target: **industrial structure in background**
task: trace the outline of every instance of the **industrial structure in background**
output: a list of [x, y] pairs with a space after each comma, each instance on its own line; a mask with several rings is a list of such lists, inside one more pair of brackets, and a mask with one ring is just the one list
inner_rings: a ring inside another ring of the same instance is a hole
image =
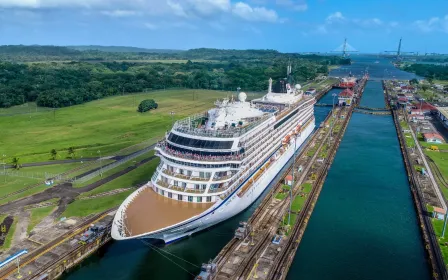
[[357, 50], [347, 43], [347, 38], [345, 38], [344, 41], [344, 43], [333, 51], [333, 52], [337, 52], [341, 53], [342, 51], [342, 56], [345, 57], [349, 56], [350, 53], [354, 52], [358, 52]]
[[402, 43], [402, 38], [400, 38], [398, 46], [398, 49], [395, 51], [383, 51], [386, 53], [394, 53], [395, 58], [397, 61], [401, 60], [403, 55], [405, 56], [408, 55], [414, 56], [412, 55], [418, 56], [418, 52], [403, 52], [401, 51]]

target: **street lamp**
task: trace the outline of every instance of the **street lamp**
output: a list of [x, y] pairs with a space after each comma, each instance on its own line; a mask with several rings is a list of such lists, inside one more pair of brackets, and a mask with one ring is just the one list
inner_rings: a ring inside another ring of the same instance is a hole
[[6, 160], [5, 162], [6, 155], [4, 154], [3, 153], [2, 158], [3, 170], [3, 174], [5, 178], [4, 179], [6, 183]]
[[99, 149], [97, 152], [100, 156], [99, 161], [100, 159], [100, 176], [102, 179], [103, 174], [102, 165], [102, 159], [101, 152]]
[[173, 120], [175, 112], [173, 111], [170, 112], [170, 113], [172, 121], [172, 128], [174, 125], [174, 118]]
[[290, 193], [290, 205], [288, 215], [288, 225], [290, 225], [291, 214], [293, 198], [292, 195], [292, 190], [295, 185], [295, 172], [296, 154], [297, 142], [297, 138], [301, 136], [301, 132], [298, 132], [298, 134], [295, 134], [294, 147], [293, 161], [292, 176], [292, 183], [289, 191]]

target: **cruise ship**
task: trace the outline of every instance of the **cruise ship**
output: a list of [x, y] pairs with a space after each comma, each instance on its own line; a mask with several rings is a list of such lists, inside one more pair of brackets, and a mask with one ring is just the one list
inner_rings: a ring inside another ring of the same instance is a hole
[[249, 102], [244, 92], [239, 93], [236, 100], [229, 98], [215, 102], [215, 107], [205, 112], [177, 121], [164, 139], [155, 146], [156, 154], [161, 160], [150, 181], [127, 197], [115, 214], [111, 234], [115, 240], [141, 239], [158, 239], [168, 243], [202, 230], [226, 220], [244, 210], [257, 199], [313, 131], [315, 127], [314, 110], [315, 98], [311, 95], [304, 95], [300, 85], [294, 85], [291, 78], [291, 66], [288, 66], [288, 78], [282, 79], [273, 86], [273, 82], [270, 78], [267, 95]]

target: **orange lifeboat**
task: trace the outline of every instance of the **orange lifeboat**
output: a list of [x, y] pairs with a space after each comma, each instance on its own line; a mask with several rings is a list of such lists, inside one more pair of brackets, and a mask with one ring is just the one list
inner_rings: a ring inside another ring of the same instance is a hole
[[282, 144], [285, 145], [289, 144], [290, 140], [290, 134], [289, 134], [285, 136], [282, 141]]

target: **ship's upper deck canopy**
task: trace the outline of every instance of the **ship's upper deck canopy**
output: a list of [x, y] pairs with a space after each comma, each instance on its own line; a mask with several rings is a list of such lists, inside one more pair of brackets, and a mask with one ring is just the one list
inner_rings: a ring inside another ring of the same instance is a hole
[[269, 79], [269, 86], [268, 93], [260, 99], [255, 99], [254, 102], [259, 103], [264, 103], [279, 104], [290, 105], [296, 103], [302, 99], [303, 95], [303, 90], [302, 92], [301, 87], [298, 83], [293, 87], [285, 80], [281, 80], [276, 84], [275, 89], [276, 92], [273, 91], [272, 79]]
[[[254, 120], [258, 119], [266, 113], [260, 109], [253, 106], [248, 102], [242, 101], [229, 103], [228, 99], [220, 102], [216, 102], [217, 108], [214, 108], [208, 111], [208, 120], [205, 125], [207, 129], [218, 130], [226, 129], [229, 127], [243, 126], [249, 123]], [[240, 96], [244, 94], [245, 93], [240, 93]]]
[[282, 79], [276, 88], [277, 92], [273, 92], [272, 79], [269, 79], [269, 89], [267, 94], [261, 98], [253, 100], [252, 102], [246, 102], [247, 95], [243, 92], [239, 93], [238, 97], [239, 101], [234, 101], [233, 98], [229, 100], [228, 98], [215, 102], [216, 107], [204, 113], [192, 116], [176, 122], [173, 128], [174, 131], [201, 137], [236, 138], [241, 136], [253, 128], [259, 125], [285, 108], [298, 103], [303, 97], [303, 92], [299, 83], [292, 87], [286, 79]]
[[267, 105], [253, 104], [246, 101], [246, 94], [242, 91], [238, 96], [239, 102], [232, 99], [225, 99], [215, 102], [216, 107], [204, 113], [192, 116], [176, 122], [173, 128], [174, 131], [189, 134], [196, 136], [232, 138], [237, 138], [276, 114], [278, 110], [276, 107]]

